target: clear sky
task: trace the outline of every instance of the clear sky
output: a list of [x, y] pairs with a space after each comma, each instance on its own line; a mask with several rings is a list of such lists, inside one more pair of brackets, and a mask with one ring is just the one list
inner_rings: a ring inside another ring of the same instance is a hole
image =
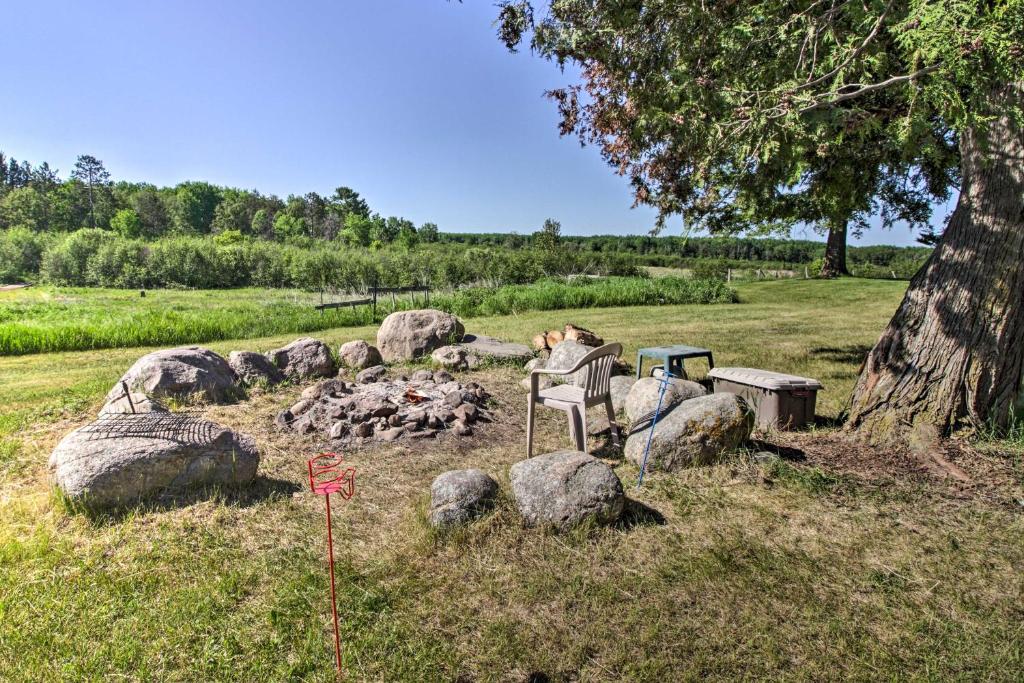
[[[328, 194], [341, 184], [357, 189], [380, 214], [404, 216], [418, 223], [434, 220], [445, 231], [535, 231], [547, 216], [560, 220], [566, 234], [643, 234], [653, 225], [654, 211], [644, 207], [634, 209], [627, 181], [614, 174], [594, 149], [558, 135], [556, 108], [541, 93], [574, 80], [575, 74], [525, 53], [509, 54], [495, 36], [493, 1], [398, 0], [277, 2], [196, 0], [73, 2], [7, 0], [3, 7], [4, 76], [0, 98], [0, 150], [19, 159], [49, 163], [66, 176], [78, 154], [89, 153], [103, 160], [114, 179], [141, 180], [169, 186], [189, 178], [284, 195], [313, 191]], [[914, 243], [910, 230], [874, 230], [857, 243]], [[682, 224], [676, 218], [666, 234], [680, 234]], [[810, 230], [793, 236], [816, 238]]]

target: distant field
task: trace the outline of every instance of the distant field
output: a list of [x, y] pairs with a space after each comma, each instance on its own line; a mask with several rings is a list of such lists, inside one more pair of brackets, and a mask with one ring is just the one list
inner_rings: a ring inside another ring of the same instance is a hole
[[[260, 337], [283, 333], [306, 333], [325, 329], [372, 324], [372, 309], [367, 306], [329, 310], [321, 314], [312, 307], [320, 301], [319, 295], [295, 290], [267, 289], [196, 290], [149, 290], [144, 298], [135, 290], [42, 287], [0, 292], [0, 355], [210, 342], [216, 340]], [[722, 283], [679, 279], [607, 278], [591, 281], [560, 282], [544, 281], [530, 285], [513, 285], [496, 288], [473, 287], [431, 296], [431, 305], [464, 317], [513, 314], [534, 310], [640, 305], [731, 302], [735, 295]], [[415, 301], [406, 295], [397, 300], [399, 310], [424, 305], [420, 294]], [[378, 320], [392, 309], [390, 297], [384, 297], [378, 307]]]

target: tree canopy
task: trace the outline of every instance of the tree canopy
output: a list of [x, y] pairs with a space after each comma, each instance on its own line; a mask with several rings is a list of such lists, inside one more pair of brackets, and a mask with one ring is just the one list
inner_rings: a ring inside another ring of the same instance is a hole
[[525, 42], [543, 58], [580, 65], [583, 82], [549, 92], [561, 113], [561, 131], [598, 146], [608, 163], [631, 179], [637, 202], [657, 207], [662, 220], [675, 213], [714, 231], [784, 226], [799, 221], [822, 223], [852, 219], [856, 230], [869, 215], [921, 224], [928, 219], [929, 198], [944, 198], [958, 182], [956, 132], [986, 120], [991, 90], [1021, 74], [1024, 23], [1020, 2], [853, 0], [755, 0], [711, 3], [698, 0], [554, 0], [544, 3], [517, 0], [500, 3], [499, 36], [511, 50]]

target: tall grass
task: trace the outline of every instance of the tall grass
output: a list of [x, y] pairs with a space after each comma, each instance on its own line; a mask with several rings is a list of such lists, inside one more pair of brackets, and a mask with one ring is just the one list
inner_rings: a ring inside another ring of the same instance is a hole
[[[333, 309], [320, 313], [313, 308], [318, 296], [285, 290], [261, 290], [151, 291], [146, 298], [121, 290], [41, 290], [6, 293], [0, 300], [0, 355], [9, 355], [125, 347], [173, 345], [265, 336], [284, 333], [307, 333], [330, 328], [366, 325], [379, 321], [389, 312], [424, 306], [422, 299], [380, 300], [375, 316], [371, 307]], [[722, 283], [678, 279], [610, 278], [572, 282], [544, 281], [534, 284], [493, 288], [475, 287], [432, 296], [430, 305], [463, 317], [510, 314], [534, 310], [553, 310], [569, 308], [733, 302], [736, 294]]]

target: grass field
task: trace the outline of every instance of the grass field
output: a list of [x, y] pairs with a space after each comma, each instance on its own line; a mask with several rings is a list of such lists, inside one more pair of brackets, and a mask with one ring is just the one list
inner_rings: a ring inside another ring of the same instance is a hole
[[[319, 295], [293, 290], [234, 289], [230, 290], [150, 290], [144, 298], [136, 291], [108, 289], [59, 288], [29, 288], [0, 293], [0, 355], [9, 355], [155, 345], [175, 345], [367, 325], [375, 322], [371, 306], [314, 311], [313, 306], [321, 301]], [[733, 293], [723, 283], [675, 278], [606, 278], [571, 282], [544, 281], [528, 285], [512, 285], [495, 288], [474, 287], [432, 294], [430, 305], [463, 317], [516, 314], [528, 311], [657, 304], [724, 303], [732, 301]], [[393, 310], [424, 306], [424, 296], [404, 295], [393, 302], [387, 295], [381, 298], [376, 310], [377, 322]]]
[[[960, 451], [956, 462], [974, 477], [971, 484], [950, 483], [908, 466], [899, 454], [865, 452], [828, 428], [792, 435], [763, 435], [758, 448], [778, 448], [786, 458], [763, 466], [741, 452], [728, 464], [651, 477], [636, 491], [636, 469], [604, 451], [635, 503], [618, 526], [560, 534], [522, 528], [509, 502], [464, 531], [439, 537], [422, 522], [430, 480], [446, 468], [478, 466], [507, 484], [507, 467], [524, 456], [522, 373], [508, 367], [471, 373], [495, 395], [497, 422], [470, 439], [415, 448], [394, 445], [349, 454], [360, 471], [359, 494], [336, 514], [343, 552], [338, 581], [346, 668], [352, 680], [691, 680], [700, 679], [1019, 680], [1024, 674], [1024, 472], [1021, 449], [1002, 441]], [[91, 419], [108, 387], [145, 348], [0, 357], [0, 562], [0, 678], [15, 680], [332, 680], [321, 506], [303, 491], [302, 462], [319, 444], [270, 429], [270, 415], [295, 400], [296, 386], [258, 394], [242, 404], [209, 408], [208, 416], [255, 436], [263, 454], [260, 480], [247, 492], [224, 491], [180, 508], [151, 507], [99, 518], [66, 513], [46, 483], [46, 455], [64, 432]], [[572, 321], [625, 344], [630, 361], [639, 346], [682, 341], [715, 349], [717, 364], [767, 367], [821, 378], [820, 415], [835, 417], [844, 406], [861, 359], [898, 303], [904, 283], [844, 279], [837, 282], [782, 281], [739, 285], [740, 304], [584, 309], [474, 319], [470, 330], [525, 342], [535, 331]], [[569, 445], [560, 417], [546, 410], [539, 419], [541, 449]], [[294, 335], [210, 344], [216, 350], [272, 348]], [[372, 327], [327, 330], [317, 335], [333, 343], [374, 335]]]

